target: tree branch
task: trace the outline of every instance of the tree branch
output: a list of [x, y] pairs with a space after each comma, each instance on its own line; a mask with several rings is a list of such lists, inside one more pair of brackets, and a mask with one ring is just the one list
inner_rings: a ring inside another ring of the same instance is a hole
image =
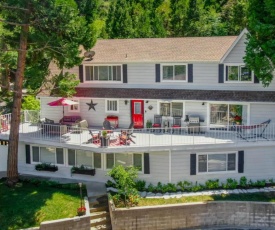
[[0, 23], [1, 22], [12, 25], [19, 26], [28, 26], [31, 24], [25, 24], [21, 23], [23, 24], [19, 23], [18, 23], [6, 21], [2, 19], [0, 19]]
[[10, 9], [19, 10], [27, 12], [31, 12], [30, 11], [29, 9], [17, 7], [5, 5], [0, 5], [0, 8]]

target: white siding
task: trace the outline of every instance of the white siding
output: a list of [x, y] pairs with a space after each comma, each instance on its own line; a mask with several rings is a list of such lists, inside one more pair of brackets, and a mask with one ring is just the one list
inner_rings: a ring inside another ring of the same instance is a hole
[[[176, 183], [183, 180], [194, 182], [203, 183], [207, 180], [212, 179], [218, 179], [222, 182], [225, 182], [227, 178], [233, 178], [238, 180], [243, 176], [253, 180], [253, 181], [257, 180], [275, 178], [274, 176], [275, 170], [274, 166], [275, 162], [275, 152], [273, 148], [269, 148], [257, 148], [244, 150], [244, 173], [216, 173], [206, 174], [190, 175], [190, 154], [194, 152], [174, 151], [172, 153], [172, 183]], [[227, 152], [224, 149], [216, 152]], [[228, 153], [232, 152], [228, 149]], [[209, 153], [213, 153], [213, 151]]]
[[269, 119], [271, 119], [271, 122], [274, 123], [275, 121], [275, 105], [273, 104], [265, 104], [261, 103], [254, 104], [254, 103], [250, 105], [250, 114], [251, 124], [258, 124], [263, 122]]
[[8, 146], [0, 145], [0, 160], [1, 158], [0, 163], [0, 171], [6, 171], [7, 169], [7, 162], [8, 150]]
[[[128, 75], [128, 83], [107, 83], [109, 82], [97, 83], [92, 82], [90, 83], [80, 83], [79, 87], [83, 87], [116, 88], [144, 88], [167, 89], [181, 89], [214, 90], [246, 90], [250, 91], [254, 90], [267, 91], [275, 90], [275, 82], [273, 81], [269, 87], [265, 88], [260, 84], [248, 83], [218, 83], [218, 63], [193, 63], [193, 83], [183, 82], [155, 82], [155, 63], [132, 63], [127, 65]], [[242, 55], [233, 62], [230, 63], [242, 63]]]
[[150, 174], [146, 174], [138, 176], [141, 177], [139, 178], [147, 181], [147, 186], [150, 182], [151, 183], [156, 185], [159, 182], [164, 183], [168, 183], [169, 181], [169, 155], [168, 151], [164, 151], [160, 152], [150, 152]]
[[226, 58], [225, 57], [224, 63], [244, 63], [243, 58], [245, 55], [246, 44], [245, 46], [246, 39], [246, 35], [244, 34], [240, 39], [235, 46], [231, 51]]

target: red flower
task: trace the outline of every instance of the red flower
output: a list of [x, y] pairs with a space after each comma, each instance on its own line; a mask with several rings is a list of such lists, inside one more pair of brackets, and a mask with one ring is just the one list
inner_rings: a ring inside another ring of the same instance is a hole
[[86, 210], [87, 209], [83, 206], [79, 208], [76, 210], [79, 212], [85, 212]]
[[242, 117], [237, 115], [234, 117], [234, 120], [237, 122], [241, 122], [242, 121]]

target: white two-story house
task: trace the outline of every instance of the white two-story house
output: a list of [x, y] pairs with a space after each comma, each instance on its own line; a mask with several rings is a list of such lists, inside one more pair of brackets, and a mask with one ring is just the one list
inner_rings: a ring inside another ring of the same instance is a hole
[[[209, 179], [219, 179], [223, 181], [229, 178], [239, 179], [242, 175], [252, 180], [273, 178], [275, 171], [275, 125], [275, 85], [273, 81], [268, 88], [264, 88], [255, 75], [245, 65], [243, 58], [245, 54], [246, 29], [238, 36], [166, 38], [124, 39], [98, 40], [93, 50], [95, 54], [92, 58], [85, 58], [81, 66], [68, 70], [78, 76], [80, 81], [75, 96], [70, 98], [79, 104], [71, 106], [50, 107], [48, 103], [58, 99], [49, 95], [45, 92], [39, 96], [41, 103], [40, 117], [50, 119], [56, 123], [51, 126], [57, 126], [64, 112], [65, 116], [80, 116], [82, 120], [86, 120], [92, 133], [99, 133], [102, 129], [102, 123], [106, 117], [117, 127], [111, 135], [111, 143], [105, 147], [101, 147], [99, 141], [91, 141], [91, 134], [85, 129], [75, 133], [76, 125], [69, 127], [62, 133], [47, 134], [41, 124], [30, 124], [25, 111], [25, 119], [20, 128], [19, 161], [19, 172], [31, 174], [84, 179], [98, 181], [107, 181], [106, 172], [116, 164], [139, 166], [139, 178], [155, 184], [159, 181], [163, 183], [183, 181], [203, 182]], [[97, 169], [94, 176], [71, 174], [70, 170], [73, 165], [84, 165]], [[134, 120], [133, 139], [135, 143], [124, 144], [118, 139], [122, 129], [127, 129]], [[41, 162], [48, 162], [58, 165], [58, 172], [39, 172], [35, 170], [34, 165]], [[0, 133], [1, 140], [8, 139], [8, 129]], [[7, 151], [7, 146], [0, 146], [2, 152]], [[153, 129], [147, 122], [152, 121]], [[197, 122], [195, 126], [190, 125], [193, 121]], [[161, 120], [155, 118], [158, 114]], [[52, 68], [52, 73], [57, 69]]]

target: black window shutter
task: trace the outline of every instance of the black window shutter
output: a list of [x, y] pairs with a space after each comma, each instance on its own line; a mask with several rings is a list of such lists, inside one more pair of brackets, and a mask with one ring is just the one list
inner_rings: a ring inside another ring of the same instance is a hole
[[127, 83], [127, 64], [123, 64], [123, 83]]
[[238, 173], [244, 173], [244, 151], [238, 151]]
[[259, 83], [259, 80], [255, 74], [254, 72], [254, 83]]
[[190, 154], [190, 175], [196, 175], [196, 154]]
[[30, 145], [25, 145], [26, 155], [26, 164], [31, 164], [31, 156], [30, 149]]
[[193, 64], [188, 64], [188, 82], [191, 83], [193, 82]]
[[219, 78], [218, 82], [220, 83], [224, 83], [224, 64], [219, 64]]
[[160, 82], [160, 64], [156, 64], [155, 67], [156, 81], [156, 82]]
[[149, 153], [144, 153], [144, 174], [150, 174], [150, 162]]
[[84, 82], [83, 79], [83, 65], [80, 65], [79, 68], [79, 78], [80, 82], [84, 83], [82, 82]]

